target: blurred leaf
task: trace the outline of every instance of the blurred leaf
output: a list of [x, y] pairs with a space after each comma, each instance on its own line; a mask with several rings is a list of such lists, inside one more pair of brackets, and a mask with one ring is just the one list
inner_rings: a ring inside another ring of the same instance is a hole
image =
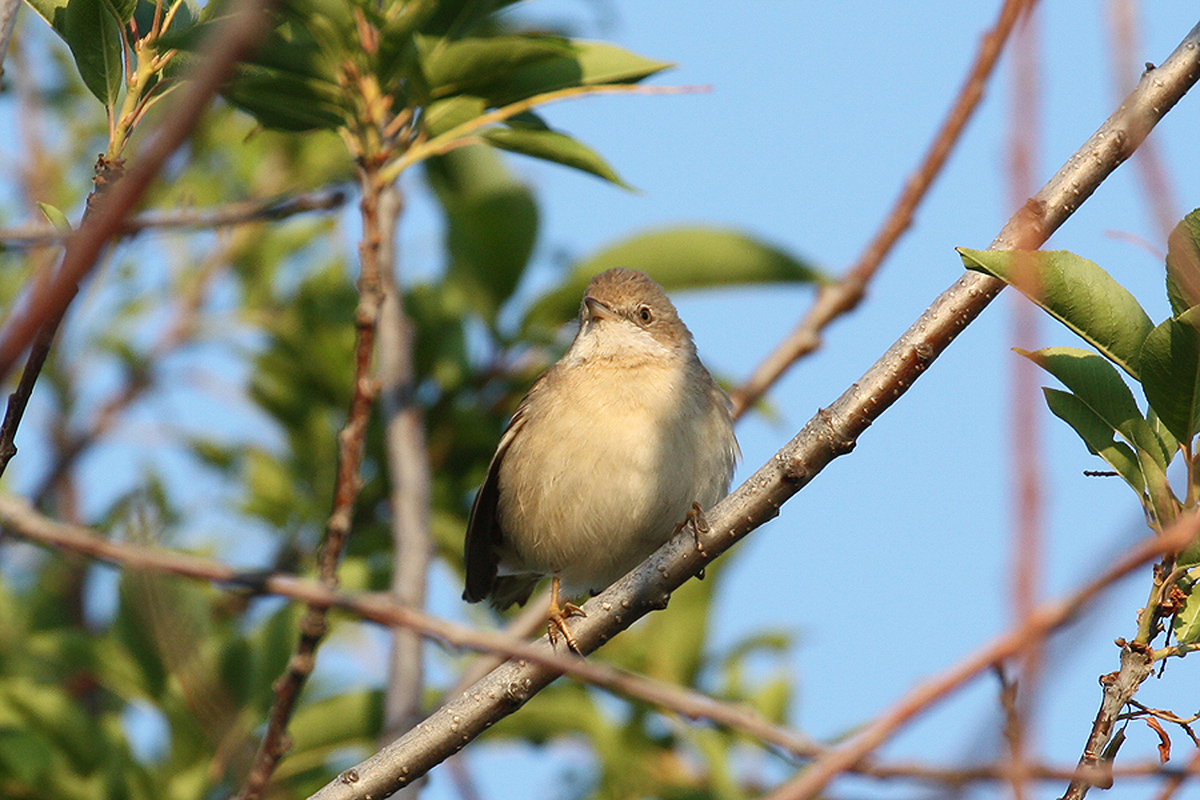
[[35, 786], [51, 769], [53, 763], [52, 744], [45, 736], [31, 731], [0, 726], [0, 785], [12, 780]]
[[61, 34], [70, 48], [84, 85], [108, 108], [115, 108], [124, 79], [124, 52], [119, 23], [104, 0], [69, 0], [65, 7]]
[[1145, 483], [1136, 455], [1129, 446], [1114, 439], [1115, 430], [1074, 394], [1044, 387], [1043, 392], [1050, 410], [1074, 429], [1083, 440], [1089, 451], [1103, 458], [1134, 490], [1140, 497], [1144, 493]]
[[48, 221], [52, 224], [59, 233], [70, 233], [72, 230], [72, 226], [64, 213], [55, 206], [39, 201], [37, 204], [39, 208]]
[[1168, 253], [1166, 259], [1166, 270], [1167, 290], [1172, 309], [1173, 316], [1178, 316], [1194, 306], [1200, 305], [1200, 209], [1196, 209], [1184, 217], [1168, 237]]
[[538, 34], [527, 34], [451, 40], [439, 37], [417, 37], [418, 48], [422, 55], [422, 66], [433, 99], [466, 93], [486, 95], [499, 83], [507, 79], [519, 68], [552, 58], [570, 58], [572, 53], [570, 43], [563, 38]]
[[538, 215], [536, 203], [528, 187], [516, 180], [497, 154], [485, 146], [467, 146], [427, 162], [426, 174], [445, 212], [448, 221], [446, 241], [450, 257], [446, 280], [457, 286], [473, 307], [489, 321], [493, 321], [500, 307], [512, 294], [525, 270], [537, 236]]
[[1200, 306], [1196, 306], [1173, 319], [1168, 319], [1156, 327], [1146, 338], [1140, 356], [1143, 388], [1150, 406], [1154, 409], [1162, 423], [1178, 442], [1189, 443], [1200, 429]]
[[485, 22], [491, 20], [493, 14], [514, 3], [518, 0], [440, 0], [439, 2], [425, 4], [433, 7], [421, 26], [425, 33], [454, 38], [465, 36], [474, 32]]
[[712, 287], [781, 282], [823, 283], [827, 280], [817, 269], [780, 249], [740, 232], [700, 227], [677, 227], [642, 233], [605, 249], [576, 265], [567, 279], [559, 287], [542, 297], [531, 307], [524, 320], [523, 329], [527, 332], [534, 329], [555, 330], [576, 313], [584, 291], [592, 276], [612, 267], [626, 267], [645, 271], [668, 291]]
[[437, 136], [480, 116], [485, 112], [486, 106], [485, 101], [481, 98], [468, 95], [460, 95], [433, 102], [428, 108], [423, 118], [426, 129], [431, 137]]
[[508, 80], [501, 82], [487, 95], [491, 106], [502, 106], [536, 95], [571, 87], [626, 83], [635, 83], [673, 66], [671, 63], [649, 59], [608, 43], [571, 39], [569, 54], [553, 58], [544, 59], [515, 71]]
[[499, 148], [571, 167], [590, 173], [627, 189], [631, 189], [602, 157], [588, 146], [569, 136], [549, 129], [516, 125], [509, 127], [496, 127], [485, 130], [482, 135], [485, 140]]
[[1037, 272], [1037, 294], [1028, 297], [1083, 338], [1134, 378], [1139, 378], [1138, 356], [1144, 340], [1153, 327], [1152, 322], [1133, 296], [1095, 263], [1067, 251], [977, 251], [957, 248], [966, 268], [986, 273], [1006, 282], [1025, 293], [1025, 289], [1013, 284], [1014, 273], [1024, 258]]

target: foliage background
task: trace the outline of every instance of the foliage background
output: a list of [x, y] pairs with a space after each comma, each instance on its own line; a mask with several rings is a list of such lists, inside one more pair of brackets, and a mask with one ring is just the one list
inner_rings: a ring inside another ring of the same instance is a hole
[[[522, 7], [523, 17], [559, 23], [681, 66], [657, 82], [713, 84], [711, 94], [599, 98], [553, 107], [547, 117], [596, 147], [640, 193], [628, 194], [587, 176], [516, 158], [509, 163], [538, 196], [542, 231], [519, 297], [531, 299], [555, 284], [567, 263], [645, 227], [687, 222], [739, 227], [836, 271], [855, 257], [924, 147], [995, 9], [988, 4], [945, 3], [812, 5], [777, 2], [539, 2]], [[877, 713], [915, 680], [954, 661], [1009, 620], [1010, 416], [1006, 379], [1012, 364], [1008, 320], [1000, 304], [967, 330], [925, 378], [866, 435], [851, 458], [841, 459], [738, 551], [720, 576], [706, 647], [715, 655], [760, 630], [795, 637], [795, 648], [744, 665], [758, 683], [783, 673], [795, 688], [790, 719], [812, 735], [834, 738]], [[264, 346], [263, 333], [239, 315], [237, 294], [217, 284], [203, 340], [162, 363], [152, 392], [78, 464], [79, 517], [94, 520], [135, 487], [160, 485], [178, 519], [171, 543], [206, 546], [237, 564], [260, 565], [277, 533], [234, 512], [245, 473], [225, 479], [179, 448], [180, 436], [219, 433], [219, 445], [253, 442], [278, 453], [287, 440], [243, 395], [252, 375], [244, 355]], [[752, 416], [739, 429], [747, 475], [819, 407], [838, 395], [961, 270], [952, 246], [984, 247], [1011, 210], [1006, 194], [1007, 74], [1002, 73], [908, 237], [892, 256], [863, 307], [831, 330], [825, 348], [791, 373], [771, 394], [772, 417]], [[121, 248], [108, 270], [115, 286], [83, 297], [62, 350], [81, 355], [124, 297], [167, 297], [203, 255], [224, 246], [247, 275], [310, 237], [301, 253], [275, 265], [281, 283], [295, 285], [307, 267], [354, 260], [356, 217], [349, 211], [329, 222], [291, 221], [252, 259], [223, 237], [143, 237]], [[1047, 418], [1043, 424], [1048, 534], [1043, 587], [1047, 595], [1071, 588], [1143, 531], [1138, 512], [1118, 483], [1081, 477], [1096, 466], [1065, 427]], [[1073, 151], [1114, 107], [1107, 3], [1059, 0], [1041, 7], [1043, 103], [1039, 178]], [[300, 146], [266, 135], [242, 149], [245, 122], [228, 112], [209, 123], [192, 159], [212, 166], [205, 179], [160, 186], [154, 202], [215, 203], [245, 184], [261, 195], [342, 180], [335, 139]], [[1050, 761], [1073, 762], [1096, 705], [1095, 676], [1114, 668], [1113, 637], [1128, 634], [1145, 588], [1129, 582], [1084, 623], [1057, 640], [1036, 734]], [[1161, 288], [1161, 259], [1109, 232], [1124, 231], [1164, 247], [1130, 166], [1120, 169], [1049, 244], [1083, 254], [1107, 267], [1159, 319], [1167, 312]], [[736, 382], [783, 336], [810, 300], [804, 288], [772, 287], [679, 295], [679, 305], [712, 369]], [[484, 796], [559, 797], [587, 791], [598, 767], [578, 740], [552, 743], [549, 754], [511, 743], [475, 749], [465, 760]], [[955, 762], [998, 750], [996, 686], [983, 680], [910, 731], [889, 753]], [[412, 174], [398, 251], [407, 283], [434, 280], [444, 265], [440, 211]], [[67, 128], [44, 123], [45, 145], [67, 172], [41, 171], [49, 201], [75, 209], [91, 162], [73, 142], [100, 124], [93, 99], [81, 96]], [[377, 631], [346, 629], [322, 653], [317, 694], [380, 684], [386, 646]], [[1199, 205], [1194, 145], [1200, 106], [1189, 96], [1152, 136], [1169, 167], [1180, 213]], [[25, 429], [8, 488], [27, 494], [38, 486], [58, 408], [40, 398]], [[1196, 19], [1186, 5], [1146, 5], [1137, 63], [1161, 60]], [[111, 357], [63, 366], [82, 370], [70, 418], [80, 423], [123, 377]], [[0, 137], [24, 145], [1, 150], [6, 175], [36, 163], [21, 132], [25, 113], [10, 92], [0, 99]], [[1147, 703], [1193, 702], [1194, 664], [1180, 662], [1142, 692]], [[436, 569], [430, 608], [438, 613], [479, 619], [461, 605], [452, 572]], [[153, 756], [162, 721], [149, 708], [135, 705], [130, 726], [137, 751]], [[48, 77], [64, 66], [27, 14], [28, 61]], [[85, 602], [97, 621], [113, 613], [113, 573], [95, 569]], [[769, 784], [791, 770], [770, 756], [749, 755], [739, 762], [740, 773]], [[6, 546], [6, 578], [18, 588], [40, 558], [20, 546]], [[164, 319], [151, 315], [126, 329], [129, 338], [151, 347]], [[0, 187], [11, 220], [29, 218], [16, 186]], [[453, 658], [431, 653], [434, 683], [451, 681]], [[347, 336], [345, 298], [330, 316], [330, 337]], [[455, 796], [445, 769], [431, 780], [430, 797]], [[1155, 740], [1143, 731], [1126, 747], [1148, 755]], [[309, 517], [319, 519], [328, 500], [314, 491]], [[1070, 343], [1059, 330], [1046, 326], [1045, 343]], [[1148, 785], [1129, 784], [1115, 791], [1142, 797]], [[348, 380], [318, 375], [336, 393]], [[618, 717], [621, 705], [605, 698], [600, 707]], [[850, 780], [847, 794], [876, 790]], [[162, 271], [129, 268], [157, 260]], [[282, 151], [277, 167], [260, 154]]]

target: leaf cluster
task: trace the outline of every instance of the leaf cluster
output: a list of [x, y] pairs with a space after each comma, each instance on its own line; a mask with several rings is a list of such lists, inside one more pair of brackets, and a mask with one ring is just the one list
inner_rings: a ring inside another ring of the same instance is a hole
[[[1049, 409], [1077, 432], [1090, 452], [1104, 459], [1136, 494], [1152, 529], [1162, 533], [1182, 512], [1195, 510], [1199, 493], [1195, 443], [1200, 429], [1200, 208], [1187, 215], [1170, 235], [1165, 275], [1172, 315], [1156, 325], [1134, 297], [1097, 264], [1067, 251], [959, 251], [966, 266], [1010, 283], [1087, 342], [1095, 351], [1062, 346], [1021, 353], [1057, 378], [1068, 390], [1043, 389]], [[1182, 569], [1178, 586], [1189, 595], [1186, 603], [1169, 609], [1178, 643], [1188, 646], [1200, 640], [1200, 594], [1192, 595], [1193, 580], [1187, 568], [1200, 565], [1200, 547], [1193, 547], [1178, 557], [1174, 567]], [[1177, 457], [1185, 466], [1182, 492], [1172, 486], [1167, 469]], [[1118, 370], [1140, 387], [1145, 403], [1144, 412]], [[1153, 623], [1142, 633], [1152, 635]]]

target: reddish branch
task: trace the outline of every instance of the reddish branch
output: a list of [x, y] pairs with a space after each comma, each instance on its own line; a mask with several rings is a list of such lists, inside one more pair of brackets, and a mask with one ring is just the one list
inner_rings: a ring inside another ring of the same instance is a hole
[[[359, 175], [362, 192], [360, 206], [364, 229], [359, 248], [360, 256], [359, 298], [354, 320], [356, 331], [354, 383], [348, 418], [338, 436], [339, 448], [332, 510], [327, 522], [317, 561], [319, 582], [332, 593], [339, 585], [337, 570], [352, 526], [353, 517], [362, 484], [361, 471], [367, 427], [378, 392], [372, 372], [372, 363], [380, 311], [384, 297], [380, 266], [380, 254], [383, 238], [379, 208], [380, 197], [385, 187], [379, 183], [376, 170], [360, 166]], [[299, 640], [284, 673], [274, 684], [275, 697], [264, 736], [244, 785], [238, 796], [242, 800], [255, 800], [262, 797], [280, 760], [290, 747], [286, 729], [300, 694], [315, 665], [316, 652], [327, 631], [327, 604], [310, 603], [299, 624]]]
[[943, 167], [981, 99], [985, 88], [1005, 43], [1018, 19], [1037, 0], [1006, 0], [994, 27], [981, 41], [973, 64], [966, 80], [918, 168], [910, 175], [884, 223], [859, 257], [838, 282], [820, 288], [815, 302], [790, 335], [757, 367], [749, 378], [731, 394], [735, 415], [739, 417], [759, 400], [792, 364], [820, 346], [822, 331], [837, 318], [855, 309], [865, 296], [866, 287], [897, 241], [912, 224], [915, 212]]
[[[214, 94], [232, 70], [233, 64], [254, 46], [262, 29], [265, 0], [241, 0], [211, 35], [200, 52], [197, 64], [156, 134], [118, 181], [97, 192], [95, 204], [91, 204], [79, 229], [67, 239], [63, 261], [54, 273], [44, 273], [35, 278], [23, 311], [6, 319], [0, 339], [0, 383], [7, 377], [21, 354], [33, 346], [24, 374], [10, 402], [0, 440], [0, 472], [15, 453], [14, 435], [55, 333], [84, 277], [91, 272], [107, 245], [169, 157], [190, 134]], [[98, 178], [109, 177], [104, 170], [98, 170]]]

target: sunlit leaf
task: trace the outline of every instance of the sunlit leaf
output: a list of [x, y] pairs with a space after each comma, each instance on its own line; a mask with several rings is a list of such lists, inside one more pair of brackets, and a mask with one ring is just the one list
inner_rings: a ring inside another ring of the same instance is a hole
[[625, 188], [630, 188], [601, 156], [588, 146], [565, 134], [544, 128], [514, 126], [490, 128], [483, 133], [483, 139], [499, 148], [575, 168], [595, 175]]
[[1147, 336], [1141, 353], [1142, 383], [1148, 401], [1163, 424], [1179, 442], [1190, 442], [1200, 428], [1200, 306], [1196, 306], [1173, 319], [1165, 320]]
[[[1013, 285], [1135, 378], [1139, 377], [1138, 359], [1142, 343], [1153, 327], [1151, 320], [1133, 296], [1095, 263], [1067, 251], [978, 251], [958, 248], [966, 268], [983, 272]], [[1016, 271], [1025, 263], [1036, 270], [1036, 292], [1031, 294], [1028, 286], [1014, 285]]]
[[62, 211], [53, 205], [39, 201], [37, 204], [39, 208], [48, 221], [52, 224], [59, 233], [69, 233], [73, 230], [70, 222]]
[[1084, 442], [1089, 451], [1105, 460], [1134, 490], [1140, 497], [1146, 487], [1136, 455], [1128, 445], [1114, 439], [1115, 430], [1073, 393], [1044, 387], [1043, 392], [1050, 410], [1074, 429]]
[[1166, 259], [1166, 270], [1167, 290], [1174, 317], [1200, 304], [1200, 209], [1196, 209], [1187, 215], [1174, 229], [1168, 238], [1168, 253]]
[[108, 109], [115, 107], [125, 77], [123, 57], [124, 53], [119, 23], [104, 0], [71, 0], [66, 4], [61, 33], [71, 51], [84, 84]]
[[422, 64], [431, 95], [434, 99], [465, 93], [487, 96], [496, 85], [508, 79], [514, 72], [522, 67], [553, 58], [570, 58], [572, 51], [569, 41], [560, 37], [530, 34], [451, 40], [439, 37], [418, 37], [418, 47], [422, 54]]

